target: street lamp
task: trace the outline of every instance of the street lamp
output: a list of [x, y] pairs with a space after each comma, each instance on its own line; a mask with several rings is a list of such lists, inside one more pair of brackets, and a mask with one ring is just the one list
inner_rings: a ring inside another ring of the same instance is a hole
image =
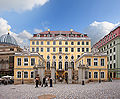
[[101, 69], [99, 69], [99, 83], [101, 83]]
[[23, 75], [24, 70], [23, 72], [22, 70], [22, 84], [24, 84]]

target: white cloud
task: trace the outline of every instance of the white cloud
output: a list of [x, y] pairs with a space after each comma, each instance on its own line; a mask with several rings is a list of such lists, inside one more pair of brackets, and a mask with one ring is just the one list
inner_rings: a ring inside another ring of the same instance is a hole
[[[29, 46], [29, 40], [32, 36], [33, 35], [25, 30], [21, 31], [23, 32], [18, 33], [18, 34], [11, 31], [9, 31], [11, 36], [13, 36], [16, 40], [19, 46], [20, 45], [21, 47], [28, 46]], [[7, 34], [8, 32], [8, 27], [10, 30], [11, 27], [5, 19], [1, 18], [0, 19], [0, 36], [4, 34]]]
[[27, 10], [31, 10], [35, 7], [38, 6], [42, 6], [50, 0], [0, 0], [0, 10], [5, 11], [15, 11], [19, 12]]
[[39, 33], [43, 31], [42, 29], [34, 29], [35, 34], [36, 33]]
[[91, 39], [92, 45], [94, 44], [107, 34], [114, 28], [119, 25], [119, 23], [115, 24], [109, 22], [103, 21], [105, 22], [97, 22], [95, 21], [89, 25], [84, 31], [84, 32], [88, 34], [88, 35], [92, 40]]

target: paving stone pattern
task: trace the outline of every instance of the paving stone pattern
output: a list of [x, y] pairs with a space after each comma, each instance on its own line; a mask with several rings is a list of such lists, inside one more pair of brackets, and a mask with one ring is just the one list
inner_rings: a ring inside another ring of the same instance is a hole
[[55, 95], [57, 97], [54, 99], [120, 99], [120, 80], [115, 80], [112, 82], [104, 82], [100, 83], [96, 82], [92, 82], [88, 84], [84, 85], [78, 84], [55, 84], [52, 88], [50, 87], [43, 87], [35, 88], [35, 85], [29, 85], [25, 84], [21, 85], [0, 85], [0, 99], [38, 99], [38, 96], [43, 95], [47, 95], [47, 94], [51, 95]]

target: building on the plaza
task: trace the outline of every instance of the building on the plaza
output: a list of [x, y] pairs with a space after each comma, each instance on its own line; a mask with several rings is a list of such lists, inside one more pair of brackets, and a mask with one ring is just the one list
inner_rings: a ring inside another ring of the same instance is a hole
[[105, 36], [95, 44], [94, 43], [93, 48], [98, 48], [100, 52], [106, 52], [107, 54], [107, 58], [108, 62], [107, 64], [109, 69], [108, 72], [109, 77], [114, 78], [112, 79], [116, 79], [120, 78], [120, 26], [119, 26], [113, 30], [107, 35]]
[[21, 52], [22, 51], [22, 47], [21, 49], [19, 45], [18, 47], [17, 41], [13, 38], [15, 37], [13, 37], [8, 33], [9, 34], [2, 35], [0, 38], [0, 77], [4, 75], [8, 75], [13, 76], [14, 74], [14, 54], [17, 52]]
[[37, 53], [33, 52], [33, 53], [26, 50], [24, 50], [24, 51], [16, 53], [15, 52], [14, 61], [14, 84], [29, 83], [33, 83], [36, 75], [37, 74], [35, 70], [34, 72], [34, 68], [35, 66], [38, 67], [39, 63], [40, 62], [45, 64], [45, 60], [41, 57], [39, 53]]
[[[77, 32], [73, 31], [72, 29], [69, 31], [50, 31], [50, 29], [47, 30], [49, 31], [45, 31], [40, 33], [34, 34], [32, 38], [30, 40], [30, 51], [32, 52], [36, 52], [40, 53], [40, 55], [44, 58], [46, 62], [45, 71], [45, 75], [46, 75], [50, 76], [51, 72], [51, 68], [54, 62], [56, 77], [56, 78], [60, 78], [60, 77], [64, 78], [66, 73], [67, 76], [68, 74], [68, 66], [71, 65], [72, 65], [72, 74], [77, 75], [77, 68], [75, 64], [75, 61], [85, 52], [91, 52], [91, 39], [86, 35], [88, 34], [84, 34]], [[72, 75], [73, 80], [75, 76]]]
[[[106, 53], [96, 52], [87, 52], [89, 53], [85, 53], [80, 56], [76, 61], [76, 66], [79, 67], [79, 65], [82, 67], [88, 67], [89, 70], [87, 71], [85, 70], [84, 72], [84, 68], [82, 70], [80, 74], [78, 75], [81, 75], [82, 79], [86, 79], [86, 78], [88, 79], [89, 77], [89, 81], [99, 81], [97, 80], [107, 81], [108, 74], [107, 76], [108, 73], [107, 70], [108, 72], [107, 67], [107, 55]], [[84, 74], [82, 73], [85, 72]]]

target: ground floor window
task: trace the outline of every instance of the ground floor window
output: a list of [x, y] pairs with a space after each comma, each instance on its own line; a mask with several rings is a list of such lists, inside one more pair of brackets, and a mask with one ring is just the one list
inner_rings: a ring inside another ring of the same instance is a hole
[[21, 78], [21, 72], [19, 70], [17, 73], [17, 78]]
[[94, 78], [98, 78], [98, 72], [94, 72]]
[[31, 74], [31, 78], [34, 78], [34, 72], [32, 70]]
[[105, 73], [103, 72], [101, 72], [101, 78], [105, 78]]
[[74, 70], [74, 62], [71, 62], [72, 69]]
[[62, 62], [59, 62], [59, 69], [62, 69]]
[[91, 78], [91, 72], [89, 72], [89, 78]]
[[24, 78], [28, 78], [28, 72], [26, 70], [24, 73]]
[[68, 62], [65, 62], [65, 71], [69, 70], [68, 69]]
[[85, 71], [85, 79], [88, 79], [88, 71]]

